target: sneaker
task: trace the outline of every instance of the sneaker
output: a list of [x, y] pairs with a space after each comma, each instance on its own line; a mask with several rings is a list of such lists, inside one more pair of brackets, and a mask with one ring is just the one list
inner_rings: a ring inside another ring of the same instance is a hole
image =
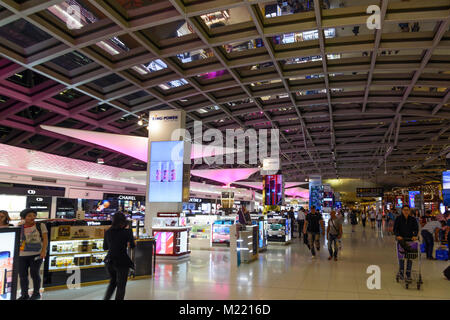
[[334, 257], [334, 261], [337, 261], [338, 260], [337, 257]]
[[328, 259], [329, 260], [333, 259], [332, 258], [331, 255]]
[[40, 293], [33, 293], [29, 300], [40, 300], [41, 298], [41, 297]]
[[317, 257], [314, 255], [312, 255], [312, 259], [315, 259]]
[[30, 300], [30, 296], [28, 295], [24, 295], [26, 296], [21, 296], [16, 300]]

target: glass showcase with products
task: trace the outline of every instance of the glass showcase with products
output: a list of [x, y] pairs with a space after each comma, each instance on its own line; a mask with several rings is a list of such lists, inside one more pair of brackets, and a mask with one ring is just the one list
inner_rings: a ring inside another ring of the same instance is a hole
[[230, 228], [236, 221], [236, 217], [234, 218], [226, 218], [215, 221], [212, 226], [212, 245], [225, 245], [229, 246], [230, 244]]
[[74, 267], [78, 267], [81, 271], [81, 282], [88, 282], [107, 279], [107, 275], [104, 268], [104, 259], [107, 253], [103, 247], [104, 233], [111, 226], [111, 221], [75, 220], [48, 220], [46, 224], [49, 234], [49, 240], [48, 255], [44, 263], [44, 287], [48, 287], [64, 285], [67, 279], [67, 271]]
[[268, 229], [268, 242], [279, 242], [286, 243], [290, 242], [291, 238], [291, 227], [290, 220], [278, 215], [273, 214], [269, 214], [267, 220], [269, 228]]
[[161, 256], [171, 256], [175, 257], [184, 256], [190, 253], [190, 243], [189, 238], [190, 228], [187, 223], [184, 213], [173, 213], [159, 212], [153, 220], [152, 235], [155, 240], [155, 247], [156, 255]]

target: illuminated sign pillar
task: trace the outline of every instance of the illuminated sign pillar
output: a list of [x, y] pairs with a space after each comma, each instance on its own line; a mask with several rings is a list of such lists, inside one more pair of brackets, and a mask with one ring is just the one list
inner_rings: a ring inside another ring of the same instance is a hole
[[[147, 175], [147, 188], [146, 207], [145, 226], [146, 230], [151, 231], [153, 224], [153, 218], [157, 217], [158, 212], [182, 212], [182, 202], [189, 202], [190, 161], [191, 151], [191, 145], [187, 142], [182, 142], [184, 137], [174, 133], [183, 131], [179, 129], [185, 129], [186, 119], [185, 111], [177, 110], [150, 111], [149, 122], [148, 154]], [[178, 141], [182, 143], [176, 143]]]
[[313, 204], [319, 210], [321, 210], [321, 197], [322, 189], [321, 191], [322, 183], [322, 179], [320, 175], [309, 176], [309, 210]]

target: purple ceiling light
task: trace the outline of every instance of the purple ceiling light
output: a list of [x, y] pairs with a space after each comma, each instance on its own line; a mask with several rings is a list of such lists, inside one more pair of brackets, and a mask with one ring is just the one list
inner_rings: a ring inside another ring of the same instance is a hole
[[309, 198], [309, 190], [297, 187], [297, 188], [286, 189], [285, 191], [285, 195], [291, 197], [293, 197], [298, 198], [296, 197], [307, 199]]
[[[67, 136], [94, 144], [113, 150], [132, 157], [147, 163], [148, 157], [148, 138], [144, 137], [125, 135], [99, 132], [93, 131], [74, 129], [65, 128], [53, 126], [41, 125], [42, 129], [62, 135]], [[201, 145], [193, 144], [191, 150], [191, 159], [204, 158], [210, 157], [216, 155], [235, 153], [237, 151], [232, 148], [218, 148], [206, 145]]]
[[235, 169], [216, 169], [208, 170], [210, 169], [202, 170], [191, 170], [191, 174], [195, 176], [204, 178], [220, 182], [228, 185], [236, 181], [247, 179], [253, 174], [260, 170], [259, 168], [239, 168]]
[[[245, 186], [250, 187], [261, 190], [263, 189], [263, 183], [261, 182], [249, 182], [243, 181], [241, 182], [237, 182], [235, 183], [241, 185]], [[286, 182], [285, 185], [285, 189], [291, 188], [297, 186], [305, 184], [309, 184], [306, 182]]]

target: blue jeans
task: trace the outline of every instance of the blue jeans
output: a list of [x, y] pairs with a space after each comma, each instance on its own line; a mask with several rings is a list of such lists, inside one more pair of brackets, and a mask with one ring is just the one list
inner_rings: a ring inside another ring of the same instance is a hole
[[[337, 258], [338, 252], [338, 240], [337, 235], [329, 234], [328, 247], [329, 252], [330, 256], [331, 257], [335, 256], [333, 257]], [[333, 250], [333, 242], [334, 244], [334, 253]]]
[[[407, 260], [407, 264], [406, 277], [409, 278], [411, 277], [412, 264], [412, 260]], [[403, 278], [404, 274], [404, 268], [405, 270], [404, 263], [404, 259], [400, 259], [399, 262], [399, 273]]]
[[316, 244], [317, 250], [320, 250], [320, 233], [311, 232], [307, 232], [308, 236], [308, 241], [309, 247], [313, 256], [315, 256], [316, 251], [315, 250], [314, 244]]
[[434, 245], [434, 241], [433, 236], [430, 232], [426, 230], [422, 230], [421, 233], [425, 246], [425, 250], [427, 258], [432, 258], [433, 249]]

